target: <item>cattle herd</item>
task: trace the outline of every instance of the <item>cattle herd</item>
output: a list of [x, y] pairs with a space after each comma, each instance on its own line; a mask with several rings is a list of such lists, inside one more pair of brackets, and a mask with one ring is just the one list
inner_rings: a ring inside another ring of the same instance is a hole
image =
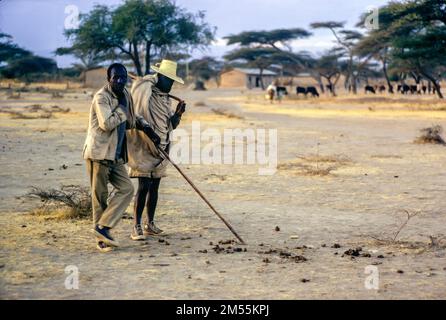
[[[418, 85], [413, 85], [401, 84], [397, 86], [396, 92], [403, 94], [419, 94], [417, 95], [426, 94], [435, 94], [436, 90], [434, 86]], [[385, 85], [376, 85], [372, 86], [367, 84], [364, 89], [365, 94], [372, 93], [370, 94], [383, 93], [387, 91], [390, 93], [394, 93], [394, 86], [391, 85], [388, 89]], [[309, 93], [313, 97], [320, 97], [319, 93], [316, 87], [312, 86], [305, 87], [297, 86], [296, 91], [297, 97], [301, 94], [305, 96], [306, 98]], [[277, 94], [288, 95], [288, 89], [284, 86], [277, 86]], [[331, 91], [331, 87], [327, 84], [327, 90]]]
[[[416, 85], [399, 84], [396, 91], [402, 94], [419, 94], [417, 95], [426, 94], [433, 94], [437, 93], [435, 87], [431, 86], [427, 86], [423, 84], [421, 86], [420, 84]], [[382, 85], [376, 85], [372, 86], [370, 85], [366, 85], [365, 88], [365, 94], [369, 93], [376, 94], [377, 92], [382, 93], [386, 91], [387, 90], [386, 86]], [[394, 93], [394, 86], [391, 85], [388, 89], [389, 94], [390, 93]]]

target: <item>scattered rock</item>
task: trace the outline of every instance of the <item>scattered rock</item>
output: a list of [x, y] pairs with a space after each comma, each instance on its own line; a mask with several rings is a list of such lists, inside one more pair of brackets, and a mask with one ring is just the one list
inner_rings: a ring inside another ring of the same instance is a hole
[[208, 252], [205, 248], [204, 250], [200, 250], [197, 252], [202, 253], [208, 253]]
[[405, 272], [402, 270], [397, 270], [397, 273], [402, 274]]
[[308, 279], [302, 278], [304, 279], [299, 280], [303, 283], [306, 283], [311, 281]]
[[262, 262], [267, 263], [271, 263], [271, 262], [268, 258], [264, 258], [262, 261]]
[[160, 243], [164, 243], [166, 241], [163, 239], [158, 239], [159, 244]]
[[276, 232], [279, 232], [280, 231], [280, 227], [278, 226], [276, 226], [275, 229]]
[[382, 259], [385, 257], [382, 255], [378, 255], [377, 258]]
[[69, 167], [68, 166], [64, 164], [59, 168], [65, 170]]
[[335, 243], [331, 248], [341, 248], [340, 244]]
[[20, 227], [25, 228], [27, 227], [27, 225], [23, 225]]
[[294, 236], [290, 236], [290, 239], [299, 239], [299, 236], [297, 235], [292, 235]]
[[326, 246], [326, 244], [322, 244], [321, 247], [325, 248]]

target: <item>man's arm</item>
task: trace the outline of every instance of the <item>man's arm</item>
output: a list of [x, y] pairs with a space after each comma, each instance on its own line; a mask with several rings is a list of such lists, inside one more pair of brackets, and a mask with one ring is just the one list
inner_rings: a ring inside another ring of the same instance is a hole
[[106, 131], [110, 131], [117, 127], [118, 125], [127, 120], [126, 114], [122, 108], [118, 105], [114, 110], [111, 110], [109, 102], [107, 98], [102, 95], [96, 95], [94, 99], [93, 105], [98, 119], [99, 126], [102, 130]]

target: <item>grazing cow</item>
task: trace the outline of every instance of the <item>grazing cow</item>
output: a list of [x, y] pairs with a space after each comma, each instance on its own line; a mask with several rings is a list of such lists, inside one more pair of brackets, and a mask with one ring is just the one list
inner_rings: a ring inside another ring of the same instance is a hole
[[306, 90], [306, 94], [310, 93], [311, 95], [312, 93], [312, 97], [319, 97], [319, 94], [316, 88], [317, 87], [311, 86], [309, 87], [307, 87]]
[[302, 93], [303, 94], [306, 96], [307, 92], [305, 87], [299, 87], [299, 85], [296, 89], [297, 96]]
[[367, 92], [372, 92], [370, 93], [376, 94], [375, 88], [369, 85], [365, 86], [365, 94], [367, 94]]
[[384, 85], [380, 85], [378, 88], [379, 92], [382, 93], [386, 90], [386, 87]]
[[408, 93], [411, 89], [409, 85], [404, 84], [402, 85], [398, 85], [398, 92], [402, 92], [400, 93], [404, 94]]
[[287, 91], [286, 87], [281, 86], [277, 86], [277, 94], [288, 95], [288, 91]]

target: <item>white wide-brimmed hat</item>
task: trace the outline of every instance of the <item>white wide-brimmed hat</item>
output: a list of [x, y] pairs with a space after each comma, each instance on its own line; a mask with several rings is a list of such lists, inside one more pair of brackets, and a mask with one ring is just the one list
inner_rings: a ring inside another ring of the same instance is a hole
[[184, 84], [184, 80], [177, 76], [176, 71], [177, 73], [177, 63], [169, 60], [162, 60], [160, 64], [155, 64], [155, 66], [152, 65], [151, 68], [152, 70], [165, 76], [181, 84]]

